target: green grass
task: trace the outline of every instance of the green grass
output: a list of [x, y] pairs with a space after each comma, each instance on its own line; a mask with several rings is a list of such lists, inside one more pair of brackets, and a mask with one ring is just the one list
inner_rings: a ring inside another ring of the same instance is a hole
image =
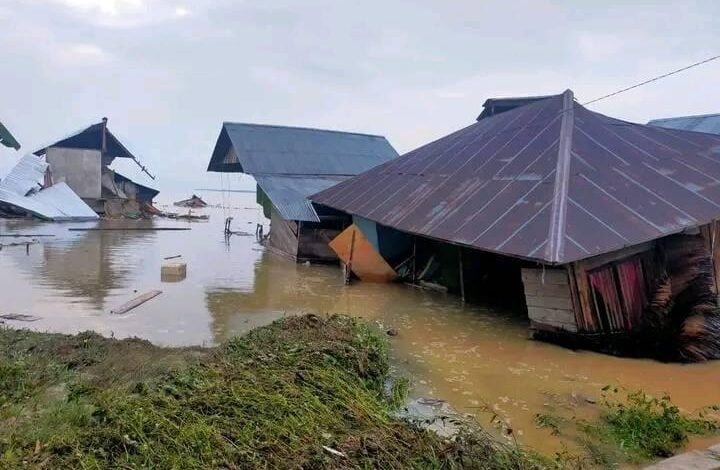
[[702, 415], [687, 415], [682, 413], [678, 407], [673, 404], [668, 396], [654, 398], [641, 391], [630, 392], [623, 400], [605, 398], [604, 411], [599, 422], [585, 425], [586, 432], [594, 440], [608, 442], [625, 454], [625, 460], [632, 462], [642, 462], [658, 458], [671, 456], [685, 447], [690, 436], [705, 435], [718, 432], [720, 422]]
[[479, 430], [469, 428], [454, 440], [446, 440], [397, 418], [394, 410], [404, 399], [409, 384], [403, 379], [386, 389], [389, 370], [386, 340], [362, 323], [344, 316], [322, 318], [313, 315], [285, 319], [214, 348], [159, 348], [140, 340], [112, 340], [88, 333], [72, 336], [44, 334], [5, 329], [0, 331], [0, 468], [155, 469], [335, 468], [440, 469], [525, 469], [558, 468], [565, 463], [547, 460], [519, 447], [500, 444]]

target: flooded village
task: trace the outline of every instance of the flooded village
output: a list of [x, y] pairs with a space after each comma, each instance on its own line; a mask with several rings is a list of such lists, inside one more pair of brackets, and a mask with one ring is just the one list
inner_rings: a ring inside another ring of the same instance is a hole
[[[646, 63], [633, 75], [602, 76], [590, 87], [569, 76], [536, 84], [531, 77], [483, 80], [483, 91], [464, 85], [472, 105], [445, 107], [435, 97], [422, 95], [422, 120], [388, 96], [371, 108], [378, 121], [360, 119], [362, 101], [317, 101], [319, 118], [273, 112], [252, 95], [271, 97], [262, 87], [244, 95], [248, 106], [198, 103], [189, 92], [187, 108], [173, 107], [178, 122], [156, 131], [152, 108], [171, 105], [144, 95], [150, 104], [104, 116], [79, 103], [85, 124], [77, 130], [55, 119], [52, 128], [25, 123], [33, 118], [0, 112], [0, 436], [0, 469], [247, 469], [685, 469], [720, 469], [720, 148], [720, 104], [712, 102], [660, 113], [645, 90], [674, 79], [688, 95], [692, 90], [682, 79], [720, 64], [720, 55], [701, 60], [681, 55], [669, 70]], [[92, 28], [141, 31], [179, 21], [196, 21], [194, 9], [174, 6], [147, 25], [145, 6], [78, 6], [60, 6], [105, 18]], [[263, 82], [279, 90], [297, 78], [260, 67]], [[146, 84], [164, 97], [174, 85], [160, 72], [162, 86]], [[84, 50], [82, 62], [101, 57]], [[181, 124], [194, 111], [199, 120]], [[113, 56], [96, 63], [112, 67]]]

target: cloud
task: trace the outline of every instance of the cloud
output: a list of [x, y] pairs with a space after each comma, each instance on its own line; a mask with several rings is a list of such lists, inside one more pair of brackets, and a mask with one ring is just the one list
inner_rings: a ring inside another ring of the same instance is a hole
[[54, 60], [62, 65], [85, 66], [93, 66], [109, 62], [112, 57], [107, 52], [97, 45], [86, 43], [77, 43], [62, 46], [58, 46], [58, 52], [52, 56]]
[[101, 26], [115, 28], [133, 28], [189, 16], [191, 11], [187, 8], [171, 0], [52, 0], [67, 9], [80, 19]]

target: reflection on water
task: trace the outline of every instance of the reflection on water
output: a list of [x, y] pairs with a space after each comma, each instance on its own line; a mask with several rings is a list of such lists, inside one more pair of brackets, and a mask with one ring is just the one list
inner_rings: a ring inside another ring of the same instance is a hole
[[[192, 227], [192, 231], [114, 231], [68, 232], [68, 226], [93, 226], [97, 223], [55, 224], [20, 221], [0, 221], [0, 232], [56, 234], [51, 238], [44, 238], [26, 254], [24, 247], [9, 247], [0, 251], [0, 313], [25, 313], [43, 317], [27, 326], [42, 330], [73, 332], [88, 329], [119, 337], [139, 336], [164, 345], [212, 344], [290, 314], [339, 312], [359, 316], [400, 332], [392, 341], [395, 368], [414, 379], [413, 394], [447, 399], [461, 411], [475, 414], [486, 425], [494, 413], [505, 420], [521, 441], [547, 452], [561, 450], [559, 441], [534, 425], [535, 414], [559, 408], [581, 416], [591, 415], [595, 408], [587, 402], [599, 399], [600, 388], [609, 384], [656, 393], [668, 392], [676, 403], [688, 411], [720, 402], [720, 362], [690, 365], [664, 364], [648, 360], [621, 359], [588, 352], [576, 352], [528, 339], [526, 319], [461, 303], [457, 298], [397, 285], [362, 283], [346, 286], [337, 267], [296, 265], [265, 253], [252, 237], [235, 236], [226, 244], [222, 231], [224, 216], [233, 216], [236, 230], [251, 232], [262, 217], [254, 205], [254, 194], [232, 194], [234, 210], [207, 209], [211, 221], [192, 223], [165, 220], [100, 222], [105, 227], [119, 224]], [[186, 280], [163, 284], [159, 272], [164, 257], [182, 255], [189, 268]], [[108, 310], [151, 288], [163, 290], [163, 294], [125, 315], [112, 316]], [[205, 200], [215, 204], [222, 198], [219, 193], [202, 194]]]

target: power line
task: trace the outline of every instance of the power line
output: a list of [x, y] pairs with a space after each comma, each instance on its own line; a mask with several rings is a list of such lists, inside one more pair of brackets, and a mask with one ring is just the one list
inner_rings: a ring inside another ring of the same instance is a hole
[[670, 76], [684, 71], [704, 64], [716, 60], [720, 58], [720, 54], [684, 67], [644, 81], [606, 95], [600, 97], [581, 104], [585, 106], [625, 92]]

